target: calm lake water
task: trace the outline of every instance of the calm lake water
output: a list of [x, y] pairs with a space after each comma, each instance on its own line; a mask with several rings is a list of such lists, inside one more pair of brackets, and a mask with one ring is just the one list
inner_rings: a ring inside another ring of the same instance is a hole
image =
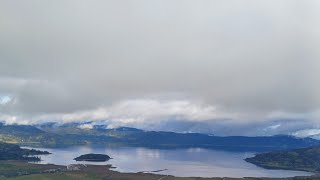
[[110, 164], [114, 166], [116, 171], [123, 172], [129, 172], [152, 171], [163, 169], [168, 169], [164, 171], [158, 172], [156, 174], [166, 174], [183, 177], [195, 176], [200, 177], [281, 177], [304, 176], [313, 175], [310, 173], [298, 171], [280, 170], [267, 170], [246, 162], [242, 159], [255, 155], [251, 152], [232, 152], [212, 150], [198, 148], [166, 150], [160, 149], [153, 149], [129, 147], [119, 147], [115, 148], [103, 147], [79, 146], [81, 147], [74, 147], [54, 149], [46, 148], [35, 148], [41, 150], [46, 150], [52, 153], [51, 155], [45, 155], [41, 156], [42, 161], [38, 163], [44, 164], [51, 163], [53, 164], [64, 165], [79, 163], [72, 159], [82, 154], [93, 153], [102, 153], [114, 158], [106, 162], [101, 163], [89, 162], [85, 162], [85, 164]]

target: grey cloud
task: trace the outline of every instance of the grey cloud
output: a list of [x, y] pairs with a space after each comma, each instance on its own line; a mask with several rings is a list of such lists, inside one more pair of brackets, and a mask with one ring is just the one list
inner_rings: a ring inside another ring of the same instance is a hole
[[111, 106], [120, 101], [136, 98], [141, 99], [159, 94], [160, 99], [177, 99], [171, 95], [176, 94], [192, 101], [196, 99], [209, 105], [223, 109], [223, 114], [246, 114], [249, 119], [264, 119], [276, 110], [290, 113], [307, 114], [318, 110], [320, 103], [318, 76], [320, 71], [319, 54], [318, 48], [320, 44], [319, 1], [282, 0], [284, 1], [224, 0], [211, 1], [205, 0], [140, 0], [134, 1], [124, 0], [92, 1], [76, 0], [58, 1], [41, 0], [19, 1], [5, 0], [0, 2], [0, 95], [11, 95], [16, 101], [0, 109], [0, 114], [21, 117], [21, 119], [32, 119], [57, 114], [67, 114]]

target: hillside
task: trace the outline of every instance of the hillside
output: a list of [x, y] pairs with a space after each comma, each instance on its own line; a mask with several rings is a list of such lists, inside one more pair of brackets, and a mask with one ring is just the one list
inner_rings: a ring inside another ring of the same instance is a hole
[[112, 129], [108, 129], [104, 126], [99, 125], [89, 129], [81, 129], [77, 123], [71, 123], [69, 124], [65, 124], [61, 126], [42, 126], [41, 129], [48, 132], [66, 136], [66, 135], [78, 138], [86, 142], [92, 143], [97, 142], [100, 144], [107, 144], [131, 146], [139, 146], [153, 148], [183, 148], [198, 147], [214, 149], [220, 149], [232, 151], [261, 151], [263, 152], [275, 150], [280, 150], [300, 148], [320, 145], [320, 141], [309, 138], [297, 138], [292, 136], [284, 135], [257, 137], [233, 136], [222, 137], [197, 133], [181, 133], [157, 131], [144, 131], [139, 129], [124, 127]]
[[320, 146], [315, 147], [307, 148], [286, 151], [274, 152], [259, 154], [254, 157], [249, 158], [245, 159], [246, 161], [254, 164], [261, 167], [273, 169], [281, 169], [300, 170], [314, 172], [320, 172]]
[[41, 146], [51, 147], [59, 145], [76, 145], [85, 144], [83, 141], [75, 139], [69, 138], [68, 135], [59, 135], [57, 134], [44, 131], [34, 126], [28, 125], [5, 125], [0, 123], [0, 142], [13, 143], [22, 145]]
[[153, 148], [187, 148], [196, 147], [234, 151], [259, 151], [263, 152], [277, 150], [282, 150], [309, 147], [319, 145], [320, 145], [320, 141], [309, 138], [297, 138], [292, 136], [282, 135], [275, 136], [255, 137], [234, 136], [224, 137], [195, 133], [180, 133], [168, 132], [146, 131], [125, 127], [113, 129], [107, 129], [103, 126], [95, 126], [90, 129], [79, 128], [79, 124], [73, 123], [71, 124], [65, 124], [60, 126], [52, 125], [39, 126], [9, 125], [0, 125], [0, 141], [5, 142], [11, 142], [23, 145], [48, 147], [67, 146], [90, 144], [121, 146], [135, 146]]

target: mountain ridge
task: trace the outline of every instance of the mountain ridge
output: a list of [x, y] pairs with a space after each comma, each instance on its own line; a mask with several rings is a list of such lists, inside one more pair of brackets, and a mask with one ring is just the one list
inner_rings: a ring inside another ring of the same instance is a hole
[[65, 124], [61, 126], [52, 125], [40, 125], [36, 126], [26, 125], [0, 125], [0, 141], [6, 142], [9, 141], [22, 145], [47, 147], [62, 146], [85, 145], [102, 145], [125, 146], [136, 146], [152, 148], [191, 148], [195, 147], [236, 151], [257, 151], [262, 152], [266, 151], [291, 149], [308, 147], [313, 146], [320, 145], [320, 141], [310, 138], [301, 138], [285, 135], [249, 137], [243, 136], [217, 136], [198, 133], [180, 133], [160, 131], [146, 131], [134, 128], [127, 127], [123, 127], [111, 129], [107, 129], [99, 125], [91, 128], [80, 128], [78, 124], [72, 123], [74, 124]]

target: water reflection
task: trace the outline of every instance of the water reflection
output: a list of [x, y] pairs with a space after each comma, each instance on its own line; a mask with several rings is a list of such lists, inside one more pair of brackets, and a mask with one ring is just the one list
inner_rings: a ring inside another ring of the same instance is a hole
[[304, 176], [311, 175], [311, 173], [295, 171], [281, 170], [267, 170], [248, 163], [243, 160], [244, 158], [255, 155], [254, 153], [248, 152], [232, 152], [211, 150], [199, 148], [169, 150], [126, 147], [111, 148], [103, 147], [82, 146], [78, 147], [74, 147], [54, 149], [42, 148], [37, 148], [41, 150], [46, 150], [52, 153], [51, 155], [47, 155], [41, 156], [42, 160], [40, 163], [45, 164], [49, 163], [63, 165], [78, 163], [72, 159], [83, 154], [92, 153], [101, 153], [106, 154], [113, 158], [107, 162], [86, 162], [86, 164], [111, 164], [116, 167], [116, 170], [122, 172], [130, 172], [151, 171], [163, 169], [168, 169], [168, 170], [156, 173], [161, 174], [166, 174], [185, 177], [189, 176], [208, 177], [281, 177]]

